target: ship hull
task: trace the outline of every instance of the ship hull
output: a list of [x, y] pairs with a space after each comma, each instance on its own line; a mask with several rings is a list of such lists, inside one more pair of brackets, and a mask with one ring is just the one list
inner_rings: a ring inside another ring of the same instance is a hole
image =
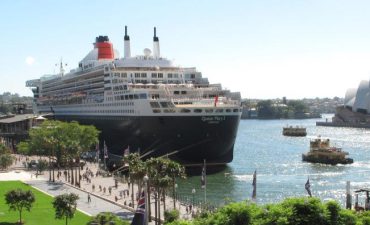
[[163, 156], [167, 156], [187, 166], [194, 166], [202, 164], [204, 160], [207, 160], [207, 165], [222, 165], [233, 161], [233, 150], [240, 118], [240, 115], [217, 116], [152, 116], [142, 117], [120, 116], [61, 116], [55, 115], [55, 119], [66, 121], [77, 121], [82, 124], [94, 125], [101, 131], [100, 140], [101, 145], [105, 141], [110, 153], [120, 156], [122, 156], [125, 149], [129, 146], [130, 152], [138, 152], [146, 158]]

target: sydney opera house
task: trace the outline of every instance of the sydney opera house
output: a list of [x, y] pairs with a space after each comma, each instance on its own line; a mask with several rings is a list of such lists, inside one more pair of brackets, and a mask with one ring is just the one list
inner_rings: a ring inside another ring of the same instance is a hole
[[337, 108], [335, 116], [332, 118], [332, 122], [317, 122], [317, 125], [330, 126], [358, 127], [370, 128], [370, 84], [369, 80], [362, 80], [357, 88], [351, 88], [347, 90], [344, 101], [344, 105]]

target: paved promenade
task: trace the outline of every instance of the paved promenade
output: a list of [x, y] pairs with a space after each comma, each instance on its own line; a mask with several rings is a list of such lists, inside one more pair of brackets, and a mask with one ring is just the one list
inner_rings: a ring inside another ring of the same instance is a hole
[[[99, 171], [97, 163], [87, 163], [81, 171], [81, 175], [85, 174], [90, 174], [87, 179], [81, 179], [81, 183], [80, 188], [73, 186], [66, 181], [66, 180], [62, 170], [59, 177], [55, 171], [55, 183], [49, 181], [49, 172], [45, 171], [43, 175], [38, 175], [36, 178], [35, 171], [21, 171], [25, 169], [23, 165], [25, 158], [17, 156], [18, 160], [12, 167], [13, 170], [20, 170], [16, 173], [13, 171], [8, 173], [8, 177], [16, 177], [17, 179], [29, 184], [50, 195], [54, 196], [65, 193], [74, 193], [80, 196], [78, 203], [78, 209], [92, 216], [96, 215], [100, 212], [112, 212], [124, 218], [131, 220], [134, 214], [137, 205], [135, 199], [134, 203], [134, 207], [130, 207], [132, 203], [132, 198], [131, 194], [132, 188], [128, 183], [117, 182], [117, 187], [114, 177], [104, 177], [100, 175], [96, 176], [97, 172]], [[186, 206], [182, 205], [177, 200], [176, 207], [180, 212], [180, 217], [184, 219], [190, 219], [191, 215], [190, 211], [186, 210]], [[173, 200], [166, 195], [166, 209], [173, 209]], [[151, 201], [151, 215], [154, 216], [154, 200]], [[0, 180], [8, 179], [5, 174], [0, 174]], [[161, 218], [163, 221], [163, 201], [161, 204]], [[134, 189], [134, 194], [136, 200], [137, 187], [135, 184]], [[30, 157], [29, 160], [37, 160], [39, 157]], [[89, 203], [88, 199], [88, 193], [90, 194], [91, 200]], [[154, 224], [154, 220], [152, 222], [148, 224]], [[129, 191], [129, 195], [127, 195], [127, 191]]]

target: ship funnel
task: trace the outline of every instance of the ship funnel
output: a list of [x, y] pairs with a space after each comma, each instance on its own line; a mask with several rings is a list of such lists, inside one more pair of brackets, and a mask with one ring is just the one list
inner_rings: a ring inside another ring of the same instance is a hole
[[127, 34], [127, 26], [125, 26], [125, 30], [124, 43], [124, 58], [126, 58], [131, 57], [130, 46], [130, 39], [128, 35]]
[[98, 36], [100, 37], [96, 37], [96, 41], [94, 45], [96, 49], [97, 47], [98, 49], [98, 60], [103, 59], [114, 59], [114, 53], [113, 46], [111, 42], [109, 42], [108, 36]]
[[154, 27], [154, 31], [153, 44], [153, 54], [154, 58], [156, 58], [160, 57], [160, 53], [159, 40], [157, 36], [156, 35], [156, 27]]

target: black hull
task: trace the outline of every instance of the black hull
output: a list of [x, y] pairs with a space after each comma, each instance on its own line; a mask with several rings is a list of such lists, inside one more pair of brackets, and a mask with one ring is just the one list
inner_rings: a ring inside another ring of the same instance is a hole
[[205, 158], [207, 161], [207, 165], [220, 165], [228, 163], [233, 160], [233, 150], [240, 118], [238, 115], [230, 116], [201, 116], [163, 117], [128, 117], [106, 116], [61, 116], [55, 115], [55, 119], [66, 121], [70, 121], [75, 120], [82, 124], [94, 125], [102, 132], [100, 136], [101, 143], [106, 142], [109, 152], [117, 155], [122, 156], [124, 150], [130, 145], [130, 152], [135, 152], [140, 151], [140, 154], [145, 156], [145, 158], [156, 157], [167, 155], [171, 158], [187, 166], [198, 165], [202, 164]]

